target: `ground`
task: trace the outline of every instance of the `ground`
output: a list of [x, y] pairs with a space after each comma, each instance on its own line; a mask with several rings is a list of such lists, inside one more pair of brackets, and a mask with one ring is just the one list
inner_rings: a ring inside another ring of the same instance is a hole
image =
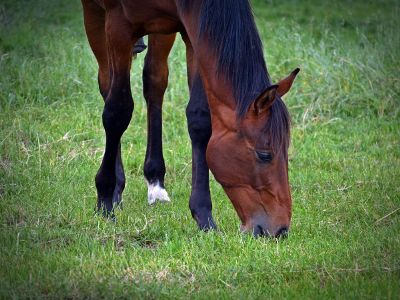
[[4, 0], [0, 5], [0, 298], [189, 298], [348, 298], [398, 298], [400, 293], [400, 161], [399, 76], [400, 62], [399, 1], [381, 1], [254, 1], [253, 6], [271, 76], [275, 82], [299, 66], [301, 71], [292, 89], [285, 99], [293, 119], [289, 166], [293, 203], [293, 217], [289, 239], [282, 241], [253, 237], [239, 233], [239, 220], [228, 198], [212, 177], [211, 184], [215, 218], [220, 231], [204, 233], [198, 231], [188, 208], [191, 174], [191, 156], [184, 112], [188, 97], [183, 42], [178, 40], [170, 56], [170, 83], [164, 104], [164, 151], [167, 167], [166, 184], [172, 203], [149, 207], [147, 203], [147, 189], [143, 177], [146, 131], [146, 109], [142, 95], [141, 76], [144, 54], [139, 55], [132, 68], [132, 86], [135, 103], [134, 117], [122, 143], [127, 182], [122, 210], [118, 210], [116, 224], [94, 215], [95, 197], [94, 176], [100, 164], [104, 141], [101, 119], [102, 101], [97, 89], [96, 64], [85, 37], [79, 1], [20, 1]]

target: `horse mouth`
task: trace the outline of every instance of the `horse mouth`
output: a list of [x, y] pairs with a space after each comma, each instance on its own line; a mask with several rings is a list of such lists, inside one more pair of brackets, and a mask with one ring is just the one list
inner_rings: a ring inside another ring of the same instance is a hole
[[289, 232], [289, 228], [286, 226], [280, 226], [275, 232], [271, 230], [269, 230], [266, 224], [267, 223], [256, 223], [249, 226], [250, 225], [241, 224], [240, 231], [243, 233], [252, 233], [255, 238], [262, 237], [271, 238], [282, 239], [286, 239], [288, 236]]

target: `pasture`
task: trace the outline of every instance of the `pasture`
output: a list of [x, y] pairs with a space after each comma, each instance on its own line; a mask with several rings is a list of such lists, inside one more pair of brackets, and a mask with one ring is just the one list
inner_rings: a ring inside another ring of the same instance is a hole
[[143, 164], [146, 146], [146, 107], [142, 94], [141, 77], [144, 53], [133, 62], [131, 83], [135, 109], [131, 123], [123, 138], [122, 145], [127, 184], [123, 197], [123, 210], [116, 210], [117, 222], [108, 221], [94, 214], [96, 199], [94, 177], [101, 161], [104, 139], [101, 117], [103, 103], [97, 88], [97, 66], [84, 34], [80, 1], [1, 0], [0, 9], [0, 299], [23, 298], [200, 298], [240, 298], [244, 299], [287, 298], [363, 298], [395, 299], [400, 295], [400, 35], [400, 5], [398, 0], [370, 1], [330, 1], [318, 0], [252, 1], [270, 75], [275, 82], [298, 66], [302, 70], [285, 99], [292, 117], [292, 141], [289, 153], [289, 171], [293, 202], [293, 215], [289, 239], [283, 240], [257, 238], [239, 233], [239, 220], [227, 196], [211, 175], [213, 214], [219, 230], [207, 233], [199, 232], [188, 208], [191, 179], [191, 147], [186, 127], [185, 108], [188, 98], [184, 44], [179, 37], [170, 56], [170, 82], [164, 102], [164, 153], [167, 169], [166, 184], [172, 203], [147, 205], [147, 188], [143, 178]]

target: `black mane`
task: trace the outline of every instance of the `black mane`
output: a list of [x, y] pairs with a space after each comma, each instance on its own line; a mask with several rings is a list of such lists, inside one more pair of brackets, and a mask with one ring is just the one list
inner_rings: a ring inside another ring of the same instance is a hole
[[[263, 53], [262, 43], [257, 30], [249, 0], [202, 0], [201, 2], [190, 0], [181, 0], [180, 4], [181, 10], [199, 9], [199, 30], [198, 35], [200, 39], [204, 37], [211, 41], [218, 61], [218, 75], [229, 81], [233, 87], [237, 113], [239, 119], [244, 116], [255, 99], [263, 90], [271, 85]], [[290, 119], [285, 105], [279, 97], [271, 107], [270, 116], [266, 125], [266, 129], [274, 148], [283, 146], [287, 149], [289, 139]]]

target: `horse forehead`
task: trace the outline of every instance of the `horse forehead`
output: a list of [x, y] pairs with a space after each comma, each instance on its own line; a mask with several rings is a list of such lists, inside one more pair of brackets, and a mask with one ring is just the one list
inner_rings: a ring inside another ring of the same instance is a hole
[[253, 119], [251, 118], [243, 120], [240, 126], [239, 127], [239, 131], [240, 137], [241, 137], [250, 141], [254, 144], [259, 143], [260, 141], [264, 142], [267, 138], [267, 133], [265, 129], [266, 119], [264, 116], [263, 118], [257, 119]]

